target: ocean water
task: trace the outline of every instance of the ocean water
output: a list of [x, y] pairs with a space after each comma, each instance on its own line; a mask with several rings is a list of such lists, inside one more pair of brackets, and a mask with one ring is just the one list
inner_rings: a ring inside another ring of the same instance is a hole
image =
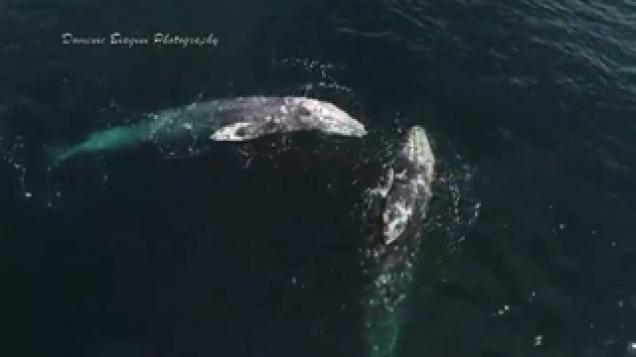
[[[399, 1], [395, 0], [287, 1], [51, 1], [3, 0], [0, 4], [0, 260], [3, 289], [0, 312], [5, 328], [0, 354], [15, 356], [368, 356], [363, 327], [363, 291], [367, 281], [359, 262], [364, 189], [372, 187], [409, 126], [416, 124], [426, 127], [436, 155], [438, 176], [428, 219], [422, 223], [421, 242], [393, 356], [636, 356], [636, 237], [630, 224], [636, 221], [636, 3], [632, 1]], [[310, 96], [330, 100], [363, 122], [371, 132], [364, 140], [330, 137], [308, 133], [272, 137], [242, 145], [211, 145], [188, 141], [167, 147], [150, 143], [124, 150], [81, 156], [53, 169], [46, 160], [50, 149], [79, 141], [94, 131], [135, 122], [141, 115], [210, 98], [257, 94]], [[64, 45], [62, 35], [109, 38], [113, 32], [133, 38], [152, 37], [156, 32], [217, 38], [217, 45]]]

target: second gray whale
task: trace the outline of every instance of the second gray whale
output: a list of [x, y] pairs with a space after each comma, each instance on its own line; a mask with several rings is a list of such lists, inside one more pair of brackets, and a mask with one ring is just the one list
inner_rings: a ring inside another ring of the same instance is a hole
[[55, 165], [79, 154], [122, 149], [138, 143], [153, 142], [163, 145], [184, 137], [203, 138], [212, 141], [245, 141], [276, 133], [287, 133], [301, 131], [317, 131], [329, 134], [356, 137], [363, 137], [366, 133], [365, 126], [337, 106], [325, 101], [304, 97], [282, 97], [251, 96], [219, 99], [193, 103], [183, 107], [166, 109], [155, 113], [145, 114], [143, 118], [135, 124], [113, 127], [93, 133], [79, 143], [54, 150], [52, 160]]

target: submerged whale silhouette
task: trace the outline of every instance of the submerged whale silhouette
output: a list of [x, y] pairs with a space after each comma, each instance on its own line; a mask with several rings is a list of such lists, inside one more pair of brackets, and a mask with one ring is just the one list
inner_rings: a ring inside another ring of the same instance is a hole
[[57, 164], [79, 154], [121, 149], [141, 142], [152, 141], [162, 144], [183, 136], [207, 137], [210, 141], [242, 141], [255, 139], [270, 134], [312, 130], [330, 134], [359, 137], [366, 135], [365, 126], [331, 103], [304, 97], [274, 97], [252, 96], [211, 100], [204, 102], [196, 102], [185, 107], [169, 109], [145, 116], [144, 120], [129, 126], [119, 126], [94, 133], [78, 144], [56, 150], [52, 155], [53, 162]]

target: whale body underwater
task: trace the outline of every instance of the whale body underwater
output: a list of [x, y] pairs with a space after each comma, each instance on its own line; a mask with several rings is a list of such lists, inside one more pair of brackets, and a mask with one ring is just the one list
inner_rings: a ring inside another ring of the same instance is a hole
[[366, 133], [365, 126], [353, 118], [343, 110], [328, 102], [304, 97], [277, 97], [252, 96], [248, 97], [227, 98], [193, 103], [184, 107], [168, 109], [152, 114], [146, 114], [143, 120], [131, 125], [114, 127], [93, 133], [80, 143], [55, 150], [51, 158], [55, 165], [79, 154], [122, 149], [143, 142], [153, 142], [164, 144], [183, 137], [203, 137], [213, 141], [241, 141], [252, 140], [269, 134], [303, 131], [318, 131], [326, 134], [356, 137], [363, 137]]

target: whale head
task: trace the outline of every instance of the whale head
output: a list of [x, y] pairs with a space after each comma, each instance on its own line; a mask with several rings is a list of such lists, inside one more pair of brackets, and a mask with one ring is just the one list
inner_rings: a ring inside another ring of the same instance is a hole
[[347, 113], [333, 104], [327, 102], [309, 98], [299, 97], [290, 97], [286, 99], [286, 103], [291, 110], [298, 114], [299, 125], [307, 125], [328, 134], [332, 134], [355, 137], [361, 137], [366, 135], [366, 130], [363, 124], [354, 119]]
[[331, 103], [304, 97], [247, 97], [232, 100], [228, 103], [224, 103], [216, 113], [217, 117], [222, 118], [222, 125], [209, 138], [218, 141], [241, 141], [254, 139], [268, 134], [311, 130], [320, 131], [327, 134], [360, 137], [365, 135], [366, 131], [363, 125], [348, 114]]
[[434, 157], [426, 133], [422, 127], [414, 125], [408, 132], [402, 148], [391, 165], [390, 170], [393, 178], [390, 182], [381, 219], [382, 223], [382, 239], [385, 244], [390, 244], [403, 235], [411, 221], [422, 218], [418, 212], [422, 212], [421, 207], [425, 207], [431, 195], [431, 184], [433, 179]]
[[406, 155], [415, 163], [419, 165], [425, 165], [427, 166], [434, 165], [434, 158], [430, 144], [425, 130], [420, 126], [415, 126], [410, 128], [407, 134], [407, 138], [403, 150]]

